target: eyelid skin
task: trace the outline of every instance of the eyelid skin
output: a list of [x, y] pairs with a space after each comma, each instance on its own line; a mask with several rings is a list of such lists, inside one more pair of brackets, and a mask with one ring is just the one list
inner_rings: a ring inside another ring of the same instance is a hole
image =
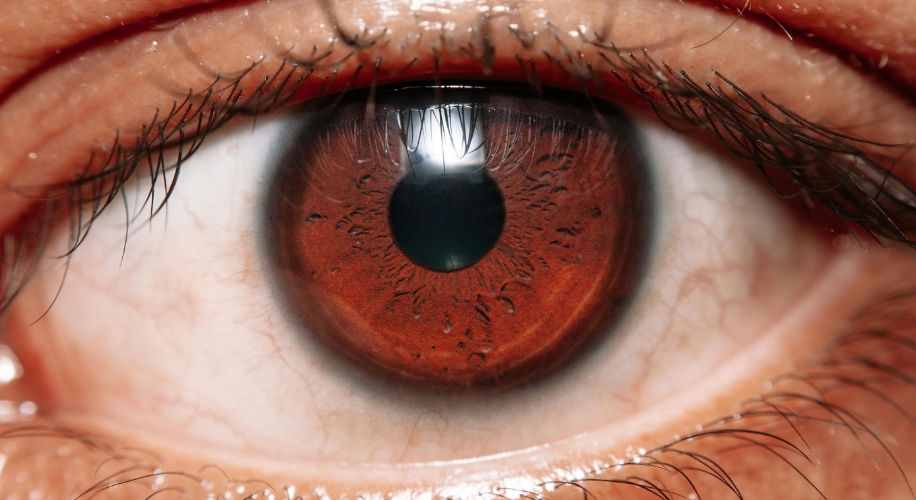
[[730, 5], [740, 12], [771, 19], [780, 24], [778, 29], [788, 29], [793, 36], [814, 36], [830, 42], [842, 51], [849, 51], [850, 59], [865, 70], [882, 72], [890, 75], [899, 82], [908, 87], [916, 86], [916, 54], [912, 49], [916, 41], [916, 35], [910, 27], [916, 16], [916, 3], [891, 0], [872, 0], [865, 2], [858, 0], [843, 0], [828, 2], [805, 0], [786, 2], [779, 0], [759, 0], [752, 2], [741, 0], [723, 0], [724, 5]]
[[57, 58], [67, 49], [113, 30], [134, 27], [135, 23], [148, 27], [152, 25], [151, 21], [162, 14], [175, 10], [216, 3], [216, 0], [123, 0], [118, 2], [53, 0], [37, 2], [15, 0], [4, 3], [4, 15], [0, 20], [0, 70], [0, 97], [7, 93], [6, 88], [18, 79]]
[[[331, 50], [317, 65], [303, 93], [344, 89], [360, 65], [359, 84], [433, 75], [438, 56], [442, 78], [480, 73], [480, 59], [458, 50], [463, 44], [473, 48], [483, 18], [489, 43], [496, 48], [494, 67], [510, 68], [524, 78], [515, 55], [550, 56], [585, 73], [597, 67], [596, 46], [582, 43], [583, 33], [609, 37], [620, 50], [649, 50], [652, 57], [686, 72], [702, 83], [716, 70], [751, 94], [765, 93], [769, 99], [817, 122], [828, 123], [883, 142], [904, 142], [916, 132], [916, 115], [904, 100], [882, 85], [863, 78], [833, 56], [782, 37], [751, 22], [739, 19], [723, 34], [733, 17], [688, 4], [622, 0], [598, 5], [583, 2], [561, 12], [551, 11], [549, 2], [529, 2], [513, 8], [494, 6], [484, 13], [475, 3], [451, 4], [440, 13], [434, 3], [419, 9], [419, 24], [407, 3], [387, 3], [381, 11], [366, 13], [358, 3], [339, 2], [333, 7], [343, 29], [366, 30], [369, 36], [378, 36], [376, 43], [359, 50], [342, 42], [317, 4], [309, 2], [276, 1], [250, 10], [243, 5], [194, 16], [158, 31], [140, 33], [120, 42], [96, 48], [45, 72], [9, 97], [0, 110], [0, 137], [13, 146], [0, 161], [0, 181], [12, 186], [31, 186], [69, 180], [86, 166], [90, 150], [103, 156], [117, 134], [128, 142], [158, 109], [166, 110], [185, 97], [189, 89], [206, 89], [218, 75], [229, 76], [251, 69], [241, 88], [248, 91], [290, 61], [306, 61]], [[541, 81], [576, 88], [576, 79], [543, 63], [538, 69]], [[0, 227], [5, 227], [25, 201], [17, 195], [5, 192], [0, 200], [11, 209], [0, 215]], [[620, 84], [609, 76], [603, 97], [613, 99]], [[529, 41], [512, 33], [513, 29], [538, 34]], [[411, 65], [414, 52], [427, 55]], [[907, 180], [907, 169], [898, 167], [897, 174]], [[380, 24], [368, 24], [364, 19], [380, 20]], [[772, 74], [781, 74], [781, 81], [773, 81]], [[812, 90], [800, 95], [798, 88]], [[114, 103], [110, 95], [122, 96]]]
[[[125, 0], [120, 2], [52, 0], [37, 3], [29, 0], [9, 0], [4, 6], [6, 15], [0, 20], [0, 33], [6, 34], [0, 45], [0, 90], [5, 88], [24, 74], [42, 65], [66, 48], [84, 42], [113, 29], [140, 23], [148, 24], [150, 19], [179, 10], [226, 2], [191, 0]], [[721, 0], [723, 5], [736, 8], [739, 16], [752, 13], [771, 20], [779, 27], [800, 30], [795, 35], [810, 33], [852, 52], [867, 66], [888, 70], [909, 87], [916, 85], [913, 53], [908, 48], [915, 43], [909, 26], [916, 13], [916, 7], [912, 3], [893, 0], [878, 0], [867, 2], [852, 0], [824, 3], [817, 0], [804, 0], [785, 5], [778, 0], [762, 0], [755, 2], [740, 0]]]

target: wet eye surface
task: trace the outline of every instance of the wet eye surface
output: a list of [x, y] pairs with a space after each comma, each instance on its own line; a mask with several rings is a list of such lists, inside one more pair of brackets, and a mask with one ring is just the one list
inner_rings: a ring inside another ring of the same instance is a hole
[[[274, 0], [223, 4], [92, 47], [29, 80], [0, 106], [0, 173], [15, 169], [17, 186], [56, 186], [73, 172], [135, 173], [120, 191], [105, 183], [82, 183], [74, 225], [92, 230], [74, 254], [66, 214], [49, 237], [49, 259], [8, 309], [8, 341], [22, 363], [30, 405], [0, 405], [15, 425], [0, 436], [0, 490], [20, 499], [73, 496], [307, 499], [318, 498], [690, 498], [905, 497], [913, 467], [912, 384], [899, 375], [912, 366], [913, 351], [897, 310], [874, 306], [850, 313], [890, 283], [912, 283], [913, 264], [898, 252], [830, 234], [773, 193], [755, 167], [789, 173], [802, 204], [828, 205], [879, 233], [906, 237], [910, 212], [897, 212], [913, 168], [906, 154], [846, 136], [848, 130], [900, 144], [916, 135], [909, 99], [855, 71], [830, 53], [758, 20], [696, 3], [632, 0], [508, 4]], [[329, 93], [335, 102], [330, 116], [286, 107]], [[582, 91], [597, 104], [584, 107], [556, 97], [552, 85]], [[485, 89], [475, 96], [445, 91], [441, 82], [468, 82]], [[4, 263], [19, 232], [4, 234]], [[503, 81], [525, 82], [526, 93], [508, 92]], [[892, 163], [901, 183], [877, 176]], [[838, 338], [827, 357], [815, 351]], [[0, 202], [7, 221], [19, 212]], [[440, 90], [407, 90], [435, 82]], [[150, 221], [166, 192], [170, 200]]]
[[367, 94], [358, 94], [289, 143], [268, 194], [269, 248], [293, 310], [303, 318], [306, 330], [360, 366], [371, 366], [381, 376], [442, 389], [504, 389], [536, 379], [565, 364], [582, 346], [608, 335], [635, 292], [647, 254], [651, 195], [640, 150], [629, 121], [616, 110], [594, 108], [583, 96], [551, 89], [546, 99], [522, 90], [399, 87], [381, 90], [367, 116]]
[[[371, 464], [381, 476], [386, 468], [419, 463], [425, 481], [449, 470], [432, 464], [516, 454], [549, 443], [626, 440], [648, 418], [673, 419], [708, 400], [708, 385], [743, 378], [742, 366], [753, 368], [763, 345], [816, 341], [768, 336], [773, 317], [827, 295], [808, 293], [850, 279], [845, 259], [800, 223], [769, 189], [732, 165], [730, 158], [653, 122], [615, 111], [542, 98], [530, 90], [519, 96], [484, 87], [473, 100], [484, 124], [485, 172], [498, 187], [506, 218], [495, 245], [475, 263], [461, 269], [440, 272], [415, 263], [392, 236], [390, 209], [394, 191], [414, 173], [403, 167], [404, 135], [403, 104], [379, 94], [373, 102], [357, 98], [325, 115], [305, 109], [236, 124], [216, 134], [185, 163], [166, 213], [131, 233], [124, 253], [124, 218], [118, 209], [105, 211], [66, 268], [66, 285], [60, 289], [60, 273], [41, 274], [19, 302], [15, 316], [23, 321], [45, 312], [39, 306], [55, 300], [54, 307], [32, 328], [23, 352], [42, 352], [25, 370], [44, 374], [50, 389], [36, 403], [72, 425], [127, 426], [146, 438], [306, 463], [305, 475], [327, 471], [360, 483], [348, 464]], [[149, 182], [140, 177], [124, 192], [130, 214], [145, 211]], [[552, 327], [537, 336], [513, 335], [521, 325], [580, 323], [558, 339]], [[487, 358], [527, 370], [503, 376], [495, 363], [484, 374], [470, 354], [488, 349]], [[398, 294], [401, 279], [437, 285], [407, 299]], [[409, 110], [457, 105], [443, 91], [443, 104], [412, 97]], [[478, 307], [502, 326], [488, 330]], [[505, 331], [505, 353], [491, 356]], [[442, 352], [446, 355], [424, 365], [413, 363]], [[442, 379], [443, 364], [461, 377]], [[367, 337], [381, 349], [362, 348]], [[493, 372], [511, 382], [499, 387]], [[363, 336], [346, 337], [358, 326]]]

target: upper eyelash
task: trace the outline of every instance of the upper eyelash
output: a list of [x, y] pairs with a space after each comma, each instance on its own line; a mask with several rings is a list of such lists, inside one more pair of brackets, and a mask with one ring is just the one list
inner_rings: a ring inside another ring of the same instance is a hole
[[[600, 59], [611, 67], [601, 76], [592, 62], [580, 63], [565, 47], [560, 54], [543, 54], [551, 66], [580, 81], [584, 94], [601, 85], [599, 76], [613, 77], [647, 102], [662, 121], [671, 126], [678, 123], [707, 130], [738, 158], [754, 163], [782, 197], [803, 197], [809, 210], [816, 203], [826, 207], [847, 225], [861, 226], [874, 239], [887, 238], [916, 248], [916, 194], [890, 170], [912, 146], [872, 142], [807, 120], [762, 95], [758, 100], [717, 72], [713, 73], [719, 81], [698, 83], [685, 72], [675, 71], [667, 62], [655, 62], [646, 50], [625, 53], [596, 33], [592, 39], [582, 36], [582, 41], [597, 48]], [[366, 50], [377, 42], [366, 33], [354, 35], [344, 33], [330, 10], [327, 14], [338, 34], [338, 41], [353, 50], [341, 60], [328, 61], [334, 51], [315, 48], [307, 59], [285, 58], [273, 75], [263, 78], [247, 96], [241, 85], [260, 63], [232, 78], [217, 76], [211, 85], [198, 93], [192, 89], [167, 112], [158, 111], [140, 131], [132, 148], [124, 145], [119, 133], [105, 153], [97, 151], [90, 156], [82, 175], [72, 182], [43, 186], [34, 206], [4, 237], [0, 253], [0, 312], [5, 311], [34, 272], [36, 257], [44, 252], [49, 230], [62, 213], [70, 216], [70, 244], [63, 256], [67, 261], [88, 235], [95, 220], [119, 197], [124, 199], [126, 213], [125, 248], [131, 224], [148, 209], [150, 219], [165, 208], [174, 189], [184, 161], [195, 153], [207, 136], [241, 114], [256, 117], [287, 104], [304, 83], [324, 69], [333, 69], [350, 59], [357, 50]], [[131, 214], [122, 187], [145, 165], [150, 187], [136, 214]], [[456, 51], [479, 60], [485, 74], [491, 68], [493, 49], [484, 35], [478, 47], [460, 47]], [[543, 91], [535, 71], [535, 61], [518, 54], [516, 58], [535, 96]], [[789, 175], [795, 190], [787, 193], [779, 192], [772, 175]], [[524, 47], [530, 46], [532, 35], [516, 29], [510, 30]], [[337, 71], [323, 77], [318, 95], [333, 84]], [[342, 93], [342, 97], [365, 67], [358, 65]], [[376, 84], [382, 61], [379, 57], [373, 67], [372, 87]], [[433, 48], [433, 57], [439, 69], [439, 53]], [[178, 151], [173, 161], [168, 154]], [[160, 186], [165, 191], [156, 199]]]
[[[631, 60], [644, 71], [665, 70], [658, 78], [670, 75], [676, 84], [650, 87], [644, 79], [633, 78], [623, 83], [644, 97], [663, 121], [668, 116], [709, 131], [728, 149], [741, 159], [755, 164], [777, 193], [786, 198], [801, 196], [826, 206], [846, 223], [853, 223], [861, 227], [874, 238], [887, 237], [915, 248], [916, 192], [883, 165], [894, 164], [913, 147], [909, 144], [887, 144], [866, 140], [807, 120], [763, 95], [757, 100], [718, 72], [714, 73], [734, 95], [729, 95], [709, 81], [701, 86], [685, 72], [675, 72], [667, 63], [657, 64], [645, 52], [643, 62], [629, 54], [625, 56], [614, 50], [616, 58]], [[781, 193], [772, 179], [773, 169], [790, 176], [796, 189], [790, 193]], [[902, 150], [898, 157], [865, 149]], [[663, 106], [649, 94], [656, 89], [664, 101]], [[701, 109], [697, 110], [695, 104], [701, 102]]]

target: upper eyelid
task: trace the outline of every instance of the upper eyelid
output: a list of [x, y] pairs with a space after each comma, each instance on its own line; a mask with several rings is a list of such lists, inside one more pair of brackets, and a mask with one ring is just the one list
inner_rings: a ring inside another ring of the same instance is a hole
[[[157, 2], [151, 6], [142, 4], [114, 5], [104, 2], [96, 6], [97, 11], [90, 11], [80, 2], [67, 2], [57, 8], [56, 13], [69, 18], [71, 22], [57, 22], [43, 15], [41, 20], [57, 31], [51, 33], [41, 27], [21, 24], [21, 16], [6, 16], [6, 20], [11, 21], [9, 26], [0, 25], [0, 31], [7, 33], [10, 39], [23, 38], [16, 35], [25, 30], [44, 32], [45, 36], [37, 43], [44, 44], [28, 53], [8, 52], [15, 61], [29, 61], [19, 72], [0, 77], [0, 105], [10, 96], [11, 90], [20, 87], [50, 67], [71, 57], [78, 56], [82, 47], [90, 47], [107, 38], [123, 38], [132, 32], [149, 26], [151, 20], [165, 25], [191, 15], [222, 6], [222, 2], [210, 3], [201, 3], [197, 0], [171, 0], [167, 2]], [[876, 49], [863, 41], [869, 32], [868, 27], [858, 26], [855, 32], [860, 39], [848, 41], [837, 41], [833, 30], [829, 28], [831, 22], [838, 25], [849, 20], [841, 19], [824, 19], [826, 31], [818, 26], [809, 26], [795, 21], [790, 12], [780, 7], [771, 13], [760, 5], [732, 0], [715, 0], [714, 9], [734, 10], [738, 17], [755, 16], [765, 23], [773, 23], [775, 28], [783, 31], [791, 38], [791, 30], [804, 30], [809, 35], [819, 34], [821, 42], [827, 49], [840, 53], [849, 53], [858, 57], [859, 64], [868, 65], [869, 50]], [[887, 64], [888, 54], [884, 53], [874, 64], [879, 72]], [[888, 19], [898, 24], [903, 17], [898, 16]], [[66, 46], [54, 42], [67, 40]], [[99, 10], [107, 7], [115, 7], [110, 11]], [[15, 3], [7, 6], [16, 11]], [[882, 77], [887, 77], [887, 73], [878, 73]], [[76, 10], [68, 13], [68, 8]]]
[[[888, 236], [914, 247], [912, 225], [916, 210], [916, 193], [882, 165], [893, 159], [890, 155], [875, 154], [876, 150], [911, 149], [909, 144], [882, 144], [813, 123], [766, 99], [762, 102], [747, 94], [722, 75], [718, 75], [725, 87], [708, 82], [704, 88], [685, 73], [678, 74], [669, 65], [656, 63], [647, 52], [623, 54], [608, 46], [619, 61], [620, 68], [629, 72], [629, 82], [619, 72], [614, 75], [647, 101], [658, 115], [709, 130], [735, 155], [758, 165], [766, 173], [766, 167], [782, 169], [794, 178], [801, 192], [826, 204], [844, 218], [879, 236]], [[157, 149], [185, 145], [189, 157], [207, 135], [240, 114], [259, 115], [281, 106], [294, 97], [298, 88], [310, 74], [307, 66], [291, 65], [285, 61], [272, 76], [263, 80], [244, 98], [239, 86], [245, 75], [227, 82], [218, 79], [209, 89], [175, 104], [161, 121], [158, 114], [145, 129], [135, 147], [120, 160], [106, 163], [98, 174], [53, 187], [67, 191], [89, 182], [114, 182], [108, 195], [88, 200], [106, 204], [142, 161], [148, 161], [154, 178], [180, 165], [166, 165], [161, 157], [154, 163], [150, 159]], [[189, 123], [199, 129], [179, 142], [173, 141]], [[850, 205], [842, 188], [851, 189], [861, 205]], [[150, 211], [153, 216], [167, 202], [167, 192]], [[199, 125], [206, 116], [206, 125]], [[220, 96], [213, 101], [214, 92]]]
[[[289, 59], [293, 59], [296, 52], [300, 52], [309, 55], [307, 50], [304, 51], [294, 45], [290, 45], [292, 46], [282, 47], [284, 52], [288, 52], [291, 54], [284, 54], [284, 57], [288, 57]], [[715, 31], [715, 37], [706, 41], [703, 45], [707, 45], [712, 43], [716, 40], [721, 36], [723, 32], [719, 32], [717, 27]], [[564, 56], [568, 56], [568, 54], [558, 54], [558, 60]], [[606, 29], [606, 25], [605, 27], [595, 28], [599, 31]], [[339, 26], [335, 26], [336, 32], [340, 32]], [[188, 55], [193, 57], [194, 55], [190, 49]], [[265, 38], [270, 38], [269, 34], [262, 37]], [[179, 95], [185, 93], [182, 91], [177, 92]], [[330, 5], [330, 2], [324, 2], [324, 4]], [[571, 50], [575, 51], [574, 47], [570, 46]], [[731, 19], [727, 17], [723, 20]], [[691, 48], [699, 48], [699, 44], [698, 46]], [[208, 81], [203, 84], [211, 83]], [[127, 40], [123, 41], [124, 42], [130, 42]], [[182, 41], [177, 39], [176, 39], [176, 41]], [[278, 49], [277, 52], [281, 52]], [[101, 139], [96, 137], [95, 139]], [[104, 140], [101, 142], [104, 144]], [[204, 67], [207, 68], [206, 64]], [[348, 36], [353, 36], [352, 34]], [[489, 24], [489, 21], [486, 22]], [[157, 30], [159, 29], [161, 28], [157, 28]], [[247, 8], [246, 11], [247, 14]], [[304, 3], [306, 2], [301, 2]], [[75, 54], [78, 55], [80, 54]], [[75, 56], [70, 56], [73, 57]]]
[[[754, 141], [765, 144], [771, 153], [778, 155], [786, 149], [802, 153], [802, 157], [818, 159], [830, 169], [848, 173], [850, 167], [861, 165], [871, 168], [872, 174], [861, 176], [874, 192], [869, 200], [869, 194], [859, 186], [858, 190], [865, 195], [864, 209], [875, 209], [868, 213], [869, 229], [889, 232], [901, 240], [908, 241], [909, 218], [887, 219], [882, 203], [874, 203], [875, 193], [881, 193], [887, 178], [873, 175], [881, 164], [864, 146], [875, 146], [867, 141], [855, 142], [837, 132], [806, 121], [783, 109], [781, 121], [763, 108], [768, 104], [741, 92], [738, 87], [723, 79], [720, 86], [708, 84], [706, 88], [663, 63], [655, 62], [647, 52], [625, 53], [606, 42], [592, 39], [591, 46], [603, 49], [602, 58], [616, 58], [615, 75], [626, 86], [632, 86], [661, 112], [667, 107], [667, 114], [707, 127], [734, 146], [742, 147], [742, 141], [713, 124], [728, 124], [723, 116], [701, 115], [697, 110], [737, 112], [741, 107], [758, 107], [756, 115], [741, 111], [733, 117], [747, 116], [750, 124], [755, 121], [765, 123]], [[85, 171], [91, 173], [75, 182], [52, 183], [50, 187], [72, 193], [73, 199], [101, 208], [115, 198], [120, 185], [144, 162], [149, 164], [153, 177], [170, 172], [161, 151], [174, 143], [174, 137], [181, 136], [195, 146], [211, 131], [236, 114], [245, 112], [257, 114], [276, 104], [271, 98], [293, 98], [295, 93], [282, 91], [271, 96], [252, 91], [252, 87], [265, 89], [281, 81], [298, 86], [293, 74], [306, 74], [324, 60], [317, 61], [299, 61], [298, 69], [284, 75], [285, 60], [277, 67], [258, 74], [256, 64], [241, 77], [220, 79], [202, 92], [191, 92], [187, 101], [177, 101], [173, 111], [160, 110], [170, 118], [163, 121], [161, 113], [151, 120], [138, 139], [127, 134], [128, 142], [114, 141], [107, 152], [95, 157]], [[78, 245], [91, 223], [91, 217], [76, 222], [72, 243]], [[912, 207], [913, 193], [902, 183], [898, 183], [899, 205]], [[790, 142], [785, 141], [785, 133], [795, 127], [796, 132], [807, 130], [817, 132], [809, 136], [803, 133]], [[826, 149], [838, 146], [845, 156], [844, 162], [837, 151], [822, 155]], [[244, 81], [247, 76], [268, 75], [266, 80]], [[562, 57], [571, 58], [568, 52], [560, 52], [554, 62], [562, 65]], [[819, 138], [830, 138], [819, 149], [812, 144]], [[220, 106], [209, 106], [214, 95], [219, 95]], [[733, 120], [730, 130], [740, 133]], [[849, 215], [853, 218], [861, 218], [854, 210]], [[775, 132], [776, 137], [767, 137], [766, 131]], [[836, 177], [826, 177], [823, 181], [834, 182]], [[769, 110], [780, 109], [770, 103]], [[911, 209], [904, 214], [912, 218]], [[631, 79], [623, 78], [627, 72]]]

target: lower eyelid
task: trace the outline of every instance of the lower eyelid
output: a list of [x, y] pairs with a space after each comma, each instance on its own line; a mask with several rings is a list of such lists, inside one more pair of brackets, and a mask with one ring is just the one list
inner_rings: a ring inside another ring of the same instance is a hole
[[[861, 419], [888, 444], [895, 438], [906, 444], [915, 433], [911, 424], [900, 427], [887, 422], [888, 410], [894, 415], [892, 404], [902, 404], [909, 410], [913, 387], [876, 367], [832, 363], [863, 358], [900, 367], [910, 366], [915, 353], [903, 346], [909, 337], [906, 312], [913, 299], [904, 295], [885, 306], [874, 298], [887, 296], [888, 292], [875, 293], [888, 282], [886, 272], [864, 272], [856, 298], [839, 292], [847, 302], [834, 304], [837, 313], [830, 325], [845, 324], [833, 333], [849, 334], [847, 344], [795, 372], [786, 380], [772, 377], [770, 385], [742, 384], [721, 398], [721, 420], [700, 421], [703, 425], [696, 427], [697, 415], [680, 415], [682, 435], [674, 439], [667, 435], [635, 437], [641, 433], [634, 428], [632, 442], [650, 448], [644, 452], [634, 447], [630, 456], [622, 448], [616, 458], [586, 445], [591, 437], [558, 444], [550, 451], [563, 457], [565, 448], [571, 452], [566, 479], [577, 482], [594, 493], [604, 490], [599, 478], [642, 478], [658, 482], [686, 495], [691, 489], [669, 471], [644, 468], [645, 463], [661, 462], [685, 468], [695, 464], [685, 452], [700, 453], [735, 479], [746, 498], [758, 490], [761, 470], [781, 479], [777, 485], [768, 484], [766, 494], [781, 488], [785, 497], [812, 493], [806, 477], [835, 499], [847, 486], [848, 472], [840, 467], [858, 463], [863, 472], [857, 479], [859, 488], [870, 488], [874, 480], [903, 495], [907, 484], [889, 459], [896, 458], [905, 470], [911, 470], [914, 457], [896, 446], [884, 451], [878, 442], [863, 433], [865, 444], [882, 467], [881, 472], [869, 466], [869, 457], [836, 414], [805, 403], [804, 397], [819, 397], [804, 378], [829, 390], [822, 396], [840, 411], [855, 410], [854, 418]], [[194, 448], [165, 450], [109, 426], [98, 436], [64, 430], [39, 419], [34, 427], [10, 430], [0, 436], [0, 451], [8, 458], [0, 478], [7, 484], [21, 484], [7, 479], [24, 474], [29, 486], [39, 470], [54, 478], [65, 468], [71, 491], [83, 491], [100, 479], [99, 487], [135, 494], [173, 487], [200, 495], [240, 490], [245, 494], [266, 489], [279, 498], [286, 485], [294, 485], [306, 498], [322, 496], [310, 490], [317, 483], [302, 479], [302, 468], [292, 463], [272, 462], [250, 456], [238, 463], [230, 456], [223, 457], [215, 470], [206, 455], [198, 455]], [[486, 471], [497, 464], [501, 470], [497, 477], [519, 477], [503, 485], [539, 490], [549, 498], [566, 498], [560, 494], [548, 494], [537, 485], [554, 477], [563, 461], [551, 461], [551, 469], [540, 469], [524, 454], [517, 458], [443, 465], [438, 483], [412, 483], [412, 492], [428, 490], [455, 497], [472, 496], [475, 486], [443, 487], [477, 477], [483, 485], [495, 477]], [[404, 470], [377, 467], [362, 471], [361, 492], [398, 490]], [[719, 482], [706, 483], [702, 472], [691, 479], [703, 498], [734, 498]], [[320, 482], [335, 496], [335, 478], [352, 474], [353, 470], [326, 471]], [[831, 384], [829, 377], [850, 376], [867, 384], [866, 391], [849, 383]], [[895, 252], [877, 252], [878, 268], [894, 267]], [[911, 274], [912, 265], [904, 258], [898, 271], [892, 271], [891, 283]], [[607, 463], [606, 471], [592, 476], [580, 464]], [[881, 343], [881, 332], [903, 335], [904, 339]], [[735, 400], [762, 393], [769, 403], [751, 398], [736, 408]], [[800, 470], [794, 471], [772, 452], [777, 449]], [[787, 348], [779, 339], [775, 342], [788, 351], [807, 352], [811, 347]], [[834, 424], [813, 423], [805, 418], [832, 419]], [[871, 390], [882, 391], [891, 401], [875, 398]], [[752, 442], [743, 441], [744, 432], [754, 432]], [[826, 289], [836, 291], [847, 288], [826, 283]], [[881, 433], [882, 429], [894, 429], [892, 438]], [[778, 404], [781, 412], [774, 414], [769, 404]], [[111, 444], [120, 450], [113, 462]], [[854, 315], [847, 312], [871, 303]], [[125, 481], [134, 486], [107, 486]], [[620, 494], [632, 493], [631, 487], [622, 488]], [[817, 460], [813, 467], [804, 456]]]

